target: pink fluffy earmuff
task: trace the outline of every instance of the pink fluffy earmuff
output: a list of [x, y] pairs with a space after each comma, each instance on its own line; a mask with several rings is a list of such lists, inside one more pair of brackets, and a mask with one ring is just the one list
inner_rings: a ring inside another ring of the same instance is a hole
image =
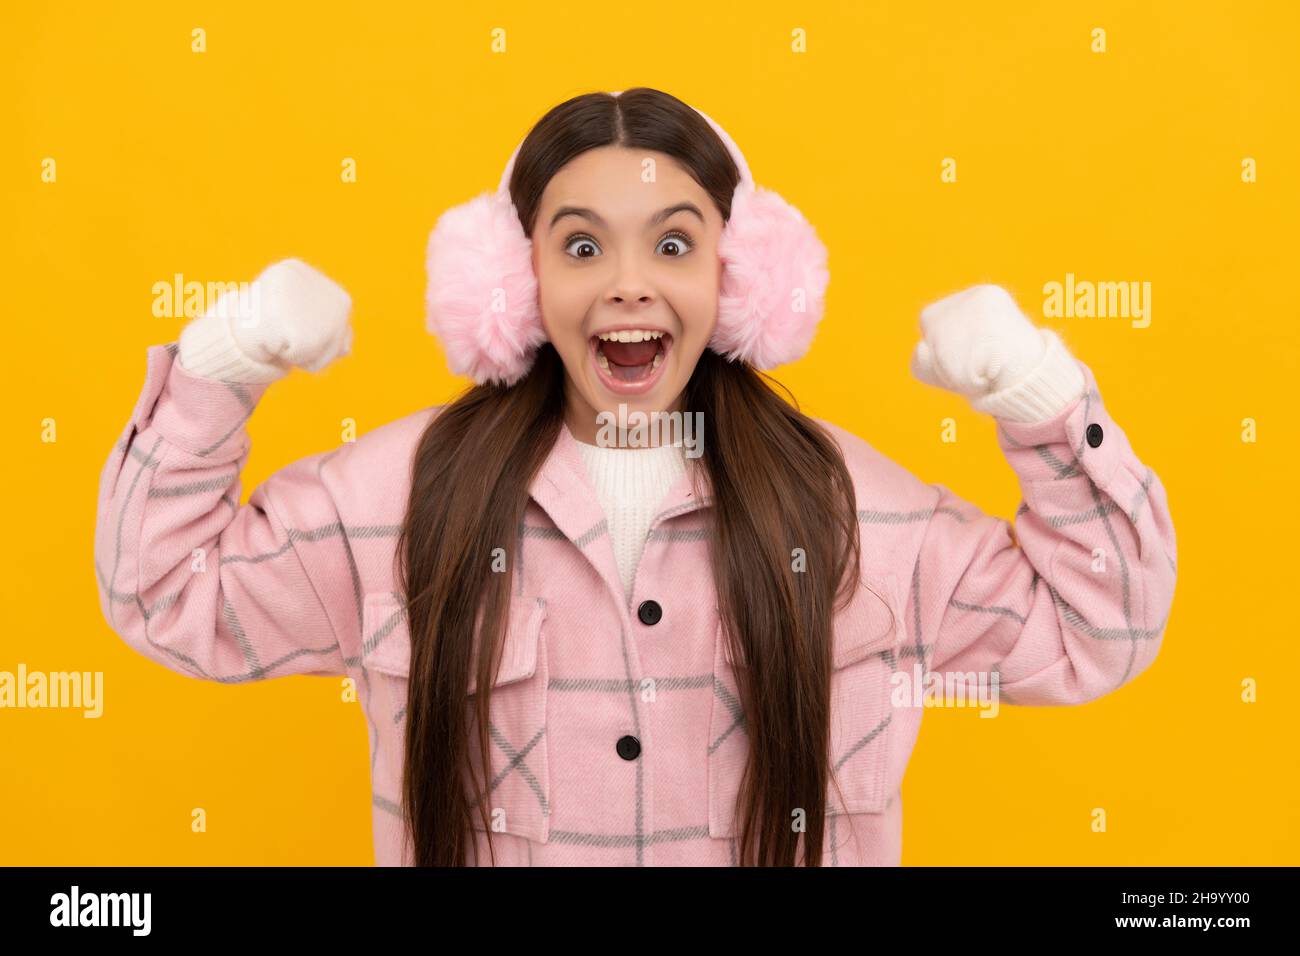
[[[514, 384], [531, 370], [537, 348], [547, 340], [541, 317], [531, 246], [509, 194], [509, 181], [520, 146], [514, 148], [495, 194], [486, 193], [442, 213], [428, 242], [427, 329], [441, 341], [451, 370], [478, 383]], [[717, 250], [723, 263], [717, 324], [707, 347], [731, 360], [741, 360], [763, 370], [800, 359], [809, 348], [824, 309], [824, 297], [829, 278], [826, 248], [802, 214], [773, 191], [756, 187], [746, 161], [732, 138], [711, 117], [696, 109], [724, 142], [741, 173]]]

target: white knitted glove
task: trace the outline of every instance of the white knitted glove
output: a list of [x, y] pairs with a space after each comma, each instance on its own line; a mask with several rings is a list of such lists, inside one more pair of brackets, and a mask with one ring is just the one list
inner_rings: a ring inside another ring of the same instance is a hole
[[1055, 330], [1035, 326], [1018, 308], [1010, 294], [997, 285], [982, 284], [954, 293], [921, 310], [922, 338], [912, 354], [911, 371], [921, 381], [966, 396], [976, 410], [1012, 421], [1028, 423], [1052, 418], [1083, 394], [1085, 382], [1082, 371]]
[[272, 263], [243, 291], [228, 291], [182, 330], [179, 341], [181, 367], [201, 377], [240, 383], [269, 383], [287, 375], [294, 366], [317, 372], [336, 358], [349, 353], [352, 339], [350, 323], [351, 298], [342, 287], [315, 269], [295, 258]]

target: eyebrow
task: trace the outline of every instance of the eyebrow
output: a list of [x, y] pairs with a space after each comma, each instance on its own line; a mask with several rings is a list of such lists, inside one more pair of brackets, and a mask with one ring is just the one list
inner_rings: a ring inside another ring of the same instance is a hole
[[[608, 225], [602, 217], [593, 210], [585, 207], [567, 206], [561, 206], [554, 214], [547, 229], [553, 229], [558, 221], [565, 216], [572, 215], [587, 219], [602, 228], [608, 228]], [[696, 205], [688, 201], [684, 201], [668, 207], [654, 214], [647, 222], [647, 226], [657, 225], [678, 212], [690, 212], [700, 219], [701, 223], [705, 223], [705, 218]]]

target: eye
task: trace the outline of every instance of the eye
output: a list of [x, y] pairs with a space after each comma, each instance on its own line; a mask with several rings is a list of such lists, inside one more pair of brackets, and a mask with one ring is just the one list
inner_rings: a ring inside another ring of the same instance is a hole
[[[584, 259], [585, 258], [591, 258], [599, 254], [599, 246], [593, 238], [585, 234], [578, 233], [567, 238], [564, 248], [565, 252], [574, 258]], [[590, 250], [595, 250], [577, 254], [568, 250], [576, 243], [579, 249], [586, 247]]]
[[674, 245], [680, 250], [684, 245], [686, 248], [680, 252], [670, 253], [668, 257], [681, 257], [685, 255], [694, 247], [692, 242], [686, 234], [679, 231], [675, 231], [667, 234], [660, 240], [657, 250], [662, 247], [665, 243]]

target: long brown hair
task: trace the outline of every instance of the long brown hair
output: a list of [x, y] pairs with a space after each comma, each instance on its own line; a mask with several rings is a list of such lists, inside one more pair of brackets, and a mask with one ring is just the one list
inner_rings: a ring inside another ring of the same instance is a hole
[[[834, 439], [768, 384], [781, 385], [755, 368], [705, 349], [685, 389], [684, 412], [704, 414], [711, 436], [698, 460], [713, 487], [711, 562], [723, 627], [734, 660], [751, 751], [738, 799], [741, 865], [794, 865], [801, 842], [804, 866], [821, 863], [827, 785], [833, 612], [858, 577], [860, 546], [852, 481]], [[512, 386], [471, 386], [433, 417], [420, 440], [412, 462], [411, 494], [398, 546], [399, 574], [408, 603], [411, 655], [403, 781], [404, 811], [418, 865], [466, 865], [467, 839], [476, 811], [492, 844], [486, 799], [472, 800], [463, 785], [469, 774], [468, 669], [476, 667], [479, 768], [489, 768], [488, 722], [492, 677], [505, 638], [512, 574], [490, 573], [495, 548], [514, 556], [531, 481], [550, 451], [563, 421], [563, 364], [550, 343], [542, 345], [530, 373]], [[555, 173], [585, 150], [612, 144], [657, 151], [675, 157], [711, 197], [726, 222], [739, 172], [724, 144], [697, 112], [665, 92], [640, 88], [576, 96], [545, 113], [523, 142], [508, 186], [525, 232], [531, 236], [544, 188]], [[789, 822], [794, 808], [805, 809], [806, 831], [797, 834]], [[792, 572], [792, 551], [803, 548], [808, 572]], [[484, 635], [475, 661], [475, 624]], [[473, 782], [474, 793], [488, 793], [485, 780]]]

